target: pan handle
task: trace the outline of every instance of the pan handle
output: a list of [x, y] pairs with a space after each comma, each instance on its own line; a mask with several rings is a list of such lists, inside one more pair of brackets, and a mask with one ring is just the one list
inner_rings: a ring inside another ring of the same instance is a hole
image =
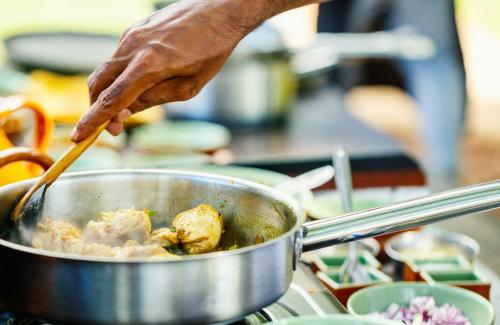
[[53, 160], [48, 156], [42, 153], [37, 149], [22, 147], [14, 147], [16, 148], [11, 148], [0, 151], [0, 168], [7, 164], [19, 161], [25, 161], [35, 163], [41, 166], [45, 171], [53, 164]]
[[500, 207], [500, 179], [496, 181], [465, 187], [385, 206], [347, 214], [341, 216], [309, 222], [303, 225], [302, 251], [308, 251], [333, 245], [413, 228], [445, 219], [488, 210]]
[[433, 57], [435, 53], [435, 45], [431, 39], [423, 35], [399, 32], [382, 32], [363, 33], [319, 33], [315, 44], [304, 50], [292, 56], [292, 69], [299, 79], [327, 71], [346, 63], [345, 60], [362, 59], [391, 58], [413, 60], [425, 60]]
[[[29, 109], [35, 113], [34, 147], [42, 151], [46, 151], [51, 141], [53, 127], [53, 122], [51, 119], [42, 107], [36, 103], [25, 99], [21, 96], [12, 96], [4, 98], [0, 98], [0, 119], [7, 118], [15, 112], [22, 109]], [[3, 134], [3, 140], [7, 145], [9, 147], [14, 147], [14, 144], [10, 143], [10, 140]]]

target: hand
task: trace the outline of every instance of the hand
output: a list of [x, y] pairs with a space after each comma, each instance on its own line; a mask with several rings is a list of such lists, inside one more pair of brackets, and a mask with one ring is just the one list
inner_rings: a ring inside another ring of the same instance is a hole
[[72, 133], [72, 141], [79, 141], [86, 138], [100, 125], [109, 120], [108, 131], [116, 136], [123, 130], [123, 123], [130, 115], [156, 105], [170, 102], [186, 100], [196, 95], [202, 88], [221, 68], [236, 45], [243, 37], [266, 19], [279, 12], [314, 0], [183, 0], [168, 6], [129, 28], [122, 36], [117, 49], [114, 54], [91, 75], [88, 82], [91, 102], [91, 108], [80, 120]]

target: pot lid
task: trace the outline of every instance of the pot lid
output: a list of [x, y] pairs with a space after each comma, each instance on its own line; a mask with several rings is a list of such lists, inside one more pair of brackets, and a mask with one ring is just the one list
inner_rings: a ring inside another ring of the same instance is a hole
[[114, 52], [119, 40], [117, 36], [100, 34], [68, 32], [53, 32], [24, 33], [13, 36], [5, 40], [5, 46], [10, 62], [25, 71], [31, 71], [37, 69], [41, 69], [64, 74], [84, 74], [92, 72], [96, 67]]

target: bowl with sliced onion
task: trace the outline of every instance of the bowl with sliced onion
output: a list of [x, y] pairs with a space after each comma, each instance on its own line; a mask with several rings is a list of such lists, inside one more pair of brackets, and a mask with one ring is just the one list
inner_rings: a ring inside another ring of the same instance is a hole
[[385, 284], [369, 287], [358, 291], [349, 298], [347, 305], [349, 312], [355, 315], [377, 319], [388, 319], [411, 325], [437, 325], [441, 324], [454, 325], [487, 325], [493, 323], [494, 313], [492, 306], [488, 300], [473, 292], [460, 288], [447, 285], [432, 285], [414, 282], [402, 282], [398, 283]]

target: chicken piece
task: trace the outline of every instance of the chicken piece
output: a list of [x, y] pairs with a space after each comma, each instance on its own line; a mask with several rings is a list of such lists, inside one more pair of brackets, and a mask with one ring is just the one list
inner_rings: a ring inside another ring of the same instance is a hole
[[128, 240], [123, 247], [115, 247], [112, 249], [114, 257], [121, 258], [178, 258], [180, 257], [169, 252], [160, 246], [156, 244], [146, 245], [142, 245], [136, 241], [132, 240]]
[[90, 220], [84, 229], [83, 238], [85, 242], [92, 243], [98, 243], [115, 247], [123, 245], [128, 240], [135, 240], [139, 242], [145, 241], [148, 237], [151, 231], [151, 221], [149, 215], [144, 211], [140, 211], [132, 209], [118, 209], [120, 210], [109, 212], [102, 212], [98, 221]]
[[90, 256], [111, 257], [114, 255], [113, 251], [111, 246], [106, 245], [98, 243], [86, 243], [84, 246], [82, 251], [82, 255]]
[[77, 254], [81, 254], [83, 248], [83, 244], [81, 239], [82, 233], [80, 229], [68, 221], [58, 220], [45, 217], [37, 224], [32, 240], [32, 246], [36, 248], [58, 252], [64, 252]]
[[215, 208], [211, 207], [210, 205], [202, 204], [197, 207], [179, 214], [174, 219], [172, 225], [177, 232], [177, 236], [185, 251], [189, 254], [195, 254], [206, 253], [214, 250], [220, 241], [223, 230], [223, 221], [222, 217]]
[[82, 233], [80, 229], [72, 224], [66, 221], [55, 220], [50, 218], [43, 218], [37, 225], [36, 231], [33, 238], [32, 245], [34, 247], [59, 252], [91, 256], [112, 256], [111, 246], [93, 243], [87, 244], [82, 239]]
[[153, 231], [150, 236], [146, 241], [145, 243], [148, 244], [156, 244], [162, 247], [170, 247], [177, 244], [178, 243], [178, 239], [176, 229], [172, 228], [160, 228]]
[[123, 247], [134, 247], [142, 245], [137, 241], [135, 240], [128, 240], [124, 243]]

